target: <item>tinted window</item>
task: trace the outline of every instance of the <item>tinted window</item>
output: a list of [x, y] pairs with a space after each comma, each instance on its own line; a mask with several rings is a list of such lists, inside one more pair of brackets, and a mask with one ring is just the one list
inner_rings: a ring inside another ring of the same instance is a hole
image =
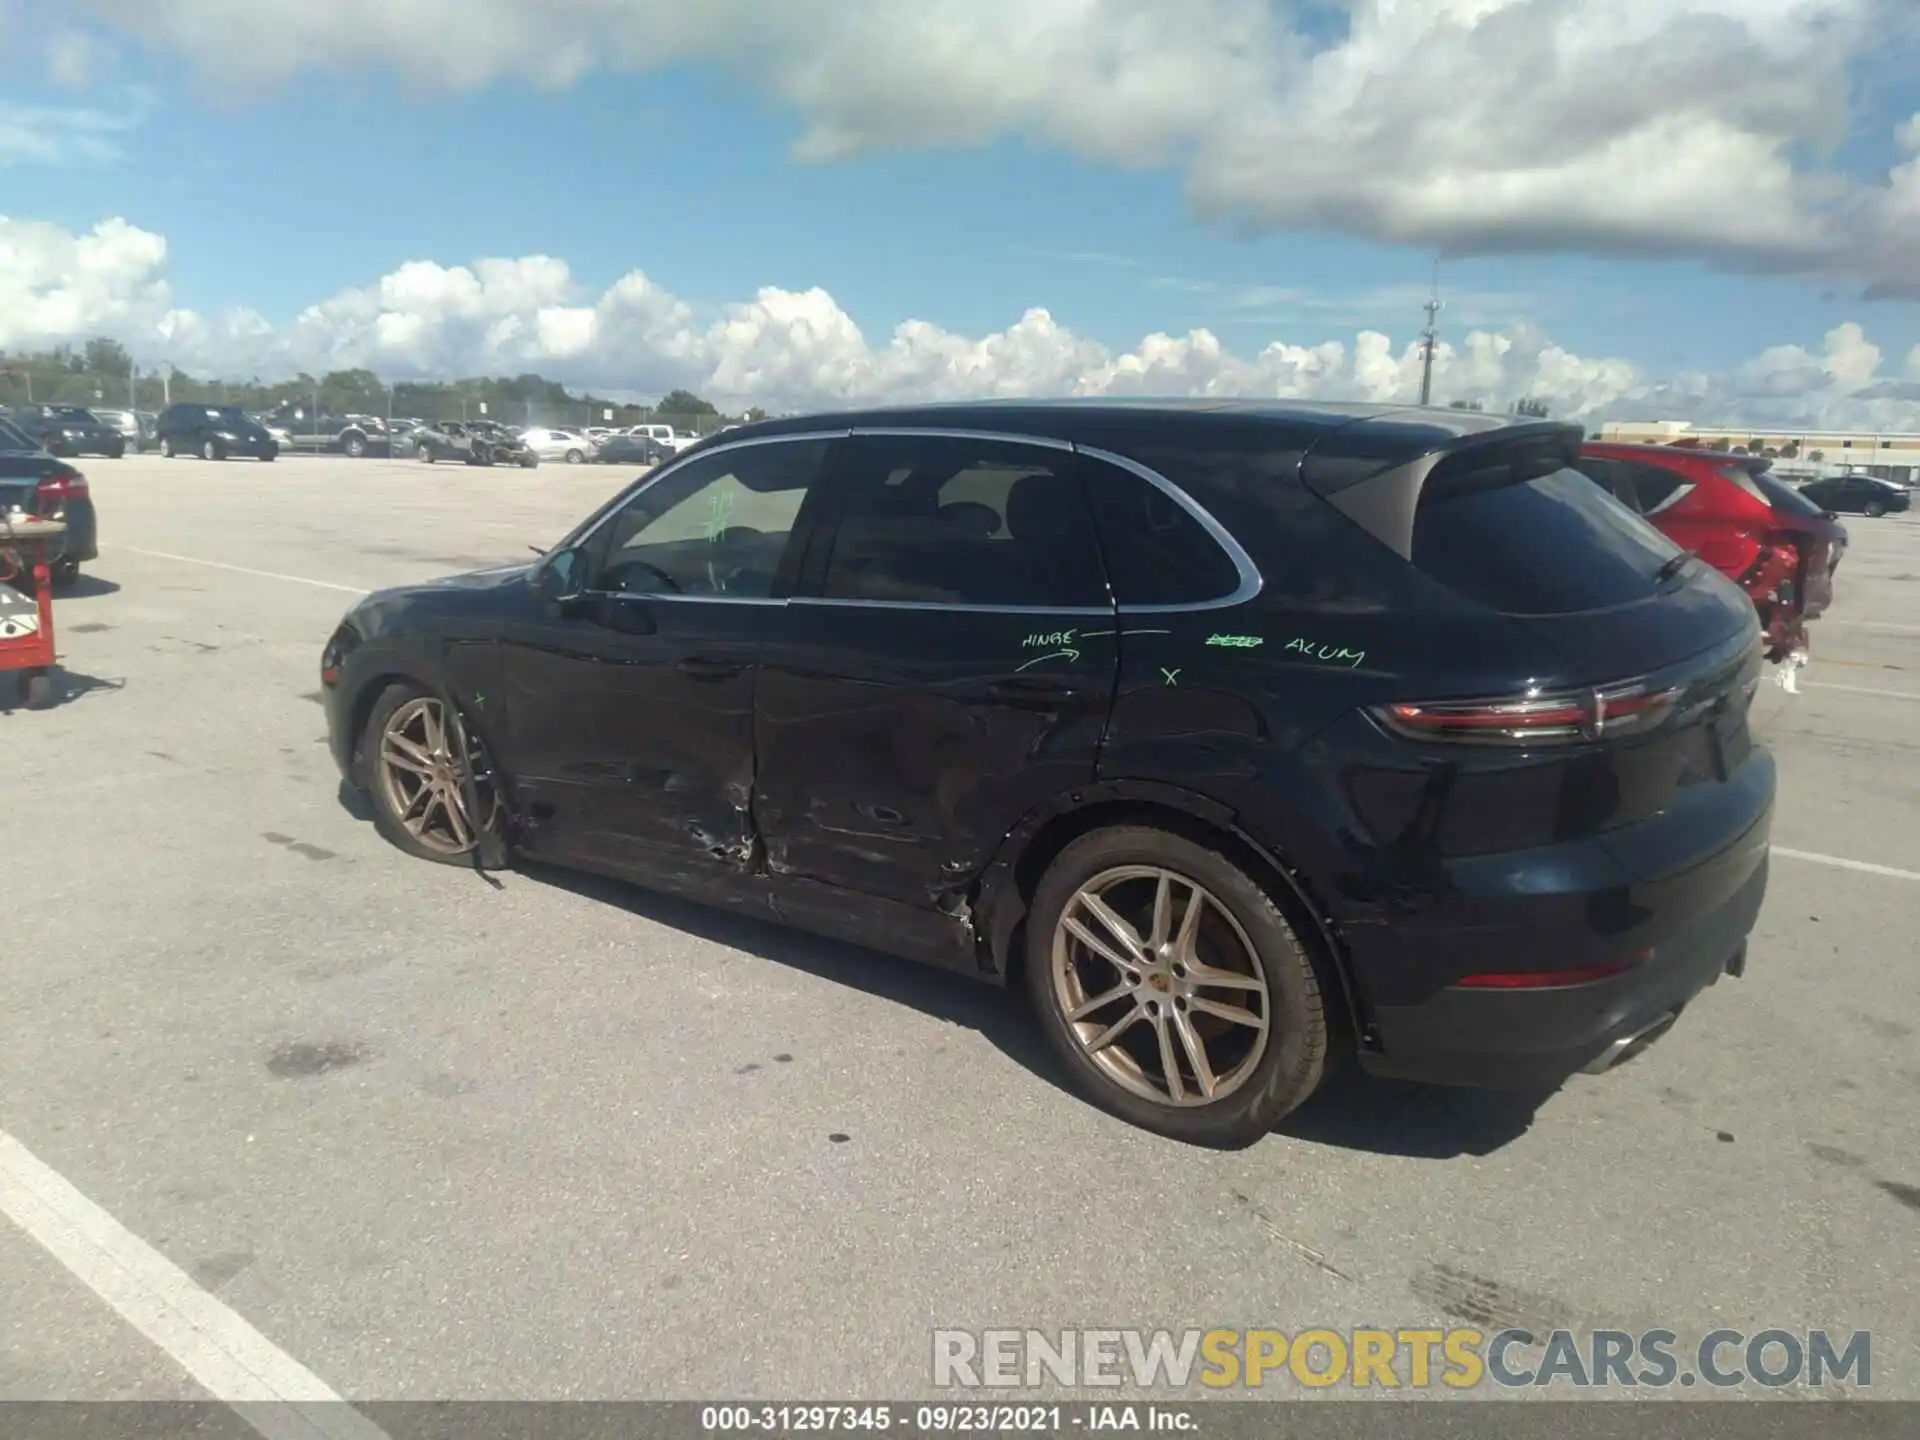
[[1462, 596], [1508, 614], [1565, 614], [1604, 608], [1643, 599], [1655, 592], [1654, 575], [1679, 551], [1670, 541], [1576, 470], [1563, 470], [1526, 482], [1423, 501], [1416, 516], [1411, 559], [1418, 568]]
[[765, 444], [709, 456], [677, 469], [644, 488], [597, 533], [591, 585], [594, 589], [613, 592], [766, 598], [771, 595], [791, 535], [830, 442], [820, 440]]
[[1134, 606], [1199, 604], [1231, 596], [1241, 583], [1239, 571], [1231, 558], [1188, 509], [1152, 483], [1107, 463], [1089, 464], [1085, 477], [1087, 494], [1114, 597], [1120, 604]]
[[1651, 464], [1630, 464], [1621, 467], [1630, 473], [1630, 481], [1641, 515], [1652, 514], [1679, 498], [1682, 487], [1691, 488], [1690, 482], [1679, 472]]
[[0, 418], [0, 449], [15, 450], [35, 450], [39, 448], [36, 442], [32, 440], [4, 418]]
[[1048, 447], [936, 437], [869, 437], [848, 440], [835, 481], [837, 526], [821, 592], [830, 598], [1022, 607], [1102, 607], [1108, 603], [1104, 577], [1073, 453]]
[[1781, 513], [1808, 516], [1822, 516], [1825, 512], [1821, 507], [1784, 483], [1767, 475], [1756, 475], [1753, 480], [1772, 508]]
[[1574, 467], [1632, 511], [1640, 514], [1643, 508], [1634, 479], [1635, 466], [1618, 461], [1582, 456]]

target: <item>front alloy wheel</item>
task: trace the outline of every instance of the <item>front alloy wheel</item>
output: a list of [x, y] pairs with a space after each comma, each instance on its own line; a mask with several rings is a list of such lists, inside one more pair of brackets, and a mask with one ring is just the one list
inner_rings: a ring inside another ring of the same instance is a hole
[[1327, 1066], [1330, 1037], [1318, 969], [1269, 893], [1228, 855], [1184, 836], [1146, 827], [1126, 826], [1092, 832], [1067, 846], [1040, 879], [1026, 924], [1027, 983], [1048, 1037], [1081, 1091], [1097, 1104], [1144, 1128], [1193, 1143], [1242, 1146], [1260, 1138], [1316, 1090]]
[[[454, 864], [471, 855], [477, 843], [476, 825], [469, 806], [467, 775], [473, 750], [462, 725], [440, 698], [409, 686], [394, 686], [377, 702], [360, 757], [384, 834], [400, 848], [418, 857]], [[500, 803], [483, 758], [472, 788], [489, 827], [498, 823]]]

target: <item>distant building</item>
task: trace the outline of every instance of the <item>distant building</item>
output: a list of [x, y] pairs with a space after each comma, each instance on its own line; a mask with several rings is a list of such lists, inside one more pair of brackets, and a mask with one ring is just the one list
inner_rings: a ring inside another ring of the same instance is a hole
[[1832, 474], [1858, 472], [1910, 485], [1920, 481], [1920, 432], [1806, 431], [1802, 430], [1734, 429], [1695, 425], [1681, 421], [1617, 422], [1602, 425], [1601, 440], [1617, 443], [1642, 443], [1733, 450], [1776, 457], [1776, 471]]

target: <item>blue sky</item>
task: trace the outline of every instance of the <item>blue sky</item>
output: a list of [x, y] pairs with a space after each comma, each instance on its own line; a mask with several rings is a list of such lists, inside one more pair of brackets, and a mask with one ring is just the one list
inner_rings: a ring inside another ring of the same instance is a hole
[[[431, 45], [393, 43], [387, 60], [338, 70], [292, 61], [251, 99], [194, 73], [182, 57], [225, 45], [244, 60], [246, 42], [204, 29], [222, 12], [264, 26], [265, 11], [338, 39], [326, 6], [275, 0], [221, 12], [224, 0], [78, 0], [109, 23], [86, 31], [85, 63], [52, 84], [40, 43], [63, 34], [65, 10], [41, 0], [0, 0], [0, 41], [12, 14], [21, 43], [0, 46], [0, 214], [81, 233], [115, 215], [166, 238], [172, 303], [209, 315], [247, 306], [280, 326], [306, 306], [421, 259], [456, 266], [483, 257], [556, 256], [569, 264], [584, 304], [635, 267], [705, 313], [760, 290], [825, 288], [876, 345], [907, 318], [973, 337], [1008, 328], [1030, 307], [1118, 352], [1150, 333], [1208, 329], [1240, 356], [1276, 340], [1307, 347], [1374, 328], [1411, 342], [1434, 255], [1460, 221], [1354, 183], [1351, 197], [1305, 158], [1261, 192], [1238, 154], [1231, 198], [1196, 205], [1189, 185], [1237, 114], [1173, 118], [1134, 153], [1089, 134], [1063, 77], [1060, 101], [1020, 99], [1010, 121], [956, 142], [880, 80], [872, 96], [808, 93], [804, 70], [745, 53], [636, 71], [597, 69], [536, 85], [510, 49], [480, 59], [465, 88], [435, 84]], [[1866, 300], [1861, 265], [1807, 265], [1816, 275], [1739, 274], [1746, 239], [1813, 223], [1767, 205], [1763, 184], [1732, 177], [1696, 225], [1687, 200], [1662, 208], [1622, 186], [1621, 210], [1642, 209], [1614, 234], [1606, 194], [1584, 191], [1575, 233], [1541, 242], [1542, 211], [1507, 218], [1485, 253], [1444, 262], [1444, 333], [1531, 326], [1582, 357], [1622, 357], [1653, 374], [1731, 370], [1771, 345], [1818, 347], [1835, 325], [1859, 322], [1895, 366], [1920, 340], [1920, 310], [1911, 299]], [[1630, 125], [1655, 124], [1660, 105], [1707, 110], [1769, 142], [1786, 128], [1805, 131], [1783, 155], [1873, 185], [1904, 156], [1894, 133], [1920, 102], [1909, 80], [1913, 50], [1862, 43], [1843, 69], [1816, 74], [1773, 115], [1750, 123], [1744, 109], [1784, 85], [1756, 59], [1751, 92], [1716, 93], [1712, 45], [1698, 59], [1701, 101], [1650, 91]], [[1479, 140], [1450, 109], [1415, 110], [1401, 126], [1472, 184], [1520, 184], [1532, 162], [1498, 158], [1529, 125], [1554, 124], [1494, 108]], [[108, 127], [92, 146], [118, 152], [45, 163], [20, 152], [5, 166], [8, 105], [14, 116], [86, 112]], [[864, 152], [821, 163], [795, 159], [796, 140], [822, 119], [864, 128]], [[1298, 40], [1308, 52], [1346, 35], [1341, 3], [1310, 6]], [[1395, 142], [1327, 121], [1328, 154], [1390, 155]], [[562, 0], [552, 9], [557, 45], [576, 31], [592, 42], [585, 0]], [[1419, 68], [1433, 38], [1399, 56], [1379, 37], [1355, 64]], [[1552, 159], [1571, 176], [1606, 154], [1603, 137]], [[1600, 0], [1503, 0], [1549, 20]], [[464, 13], [449, 0], [393, 0], [402, 27], [418, 12]], [[1526, 39], [1480, 27], [1460, 43], [1523, 50]], [[526, 0], [472, 0], [488, 14], [547, 14]], [[1675, 0], [1675, 11], [1731, 4], [1778, 8], [1772, 0]], [[1281, 0], [1194, 0], [1212, 15]], [[1879, 0], [1813, 0], [1836, 14], [1864, 13]], [[1185, 58], [1203, 82], [1229, 49]], [[1295, 73], [1287, 101], [1312, 110], [1313, 90]], [[1783, 50], [1779, 78], [1810, 69]], [[903, 109], [897, 138], [882, 103]], [[1683, 54], [1673, 30], [1656, 53]], [[1109, 108], [1109, 131], [1134, 112]]]
[[[205, 311], [248, 305], [282, 321], [304, 305], [423, 257], [454, 265], [480, 256], [557, 255], [594, 291], [636, 267], [696, 303], [746, 298], [762, 285], [827, 289], [870, 333], [912, 316], [971, 334], [1000, 329], [1037, 304], [1074, 329], [1121, 349], [1148, 333], [1210, 327], [1237, 350], [1277, 339], [1309, 344], [1371, 326], [1402, 339], [1418, 329], [1433, 251], [1313, 234], [1244, 238], [1194, 217], [1177, 174], [1096, 166], [1012, 140], [966, 151], [918, 151], [815, 164], [792, 159], [795, 118], [712, 71], [686, 69], [644, 76], [596, 76], [558, 94], [512, 79], [466, 95], [409, 96], [391, 77], [299, 79], [281, 97], [240, 107], [207, 106], [192, 88], [149, 72], [145, 99], [131, 86], [99, 97], [146, 118], [119, 139], [125, 154], [111, 164], [19, 167], [5, 174], [5, 211], [83, 229], [112, 214], [167, 236], [177, 299]], [[1784, 339], [1811, 342], [1840, 321], [1861, 320], [1888, 349], [1920, 343], [1912, 302], [1866, 302], [1829, 284], [1715, 273], [1696, 263], [1527, 255], [1449, 260], [1441, 270], [1450, 331], [1528, 319], [1577, 352], [1629, 356], [1659, 370], [1724, 367]], [[72, 96], [8, 77], [25, 103], [71, 104]]]

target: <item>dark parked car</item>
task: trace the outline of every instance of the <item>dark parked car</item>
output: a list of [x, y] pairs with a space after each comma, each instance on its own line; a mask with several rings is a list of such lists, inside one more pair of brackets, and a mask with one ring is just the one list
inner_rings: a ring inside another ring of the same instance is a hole
[[1911, 509], [1911, 495], [1907, 488], [1894, 482], [1867, 475], [1851, 474], [1813, 481], [1801, 487], [1799, 492], [1829, 511], [1862, 514], [1869, 518], [1878, 518], [1891, 513], [1905, 512]]
[[96, 409], [92, 412], [104, 425], [122, 435], [127, 450], [138, 453], [147, 448], [151, 440], [153, 416], [129, 409]]
[[665, 463], [674, 453], [655, 439], [646, 435], [622, 434], [607, 437], [601, 441], [592, 458], [598, 463], [653, 466]]
[[63, 588], [77, 580], [82, 563], [97, 558], [97, 517], [86, 478], [74, 465], [42, 448], [35, 438], [0, 419], [0, 518], [15, 509], [40, 518], [64, 521], [67, 532], [55, 545], [51, 557], [54, 584]]
[[1777, 662], [1808, 651], [1807, 622], [1817, 619], [1832, 602], [1835, 573], [1847, 547], [1847, 532], [1831, 516], [1767, 474], [1771, 460], [1685, 448], [1596, 442], [1584, 445], [1579, 468], [1685, 550], [1691, 551], [1741, 586], [1753, 600], [1768, 642], [1768, 659]]
[[236, 406], [185, 402], [166, 407], [155, 424], [156, 444], [162, 456], [197, 455], [209, 460], [224, 460], [237, 456], [248, 456], [263, 461], [276, 460], [280, 447], [266, 429]]
[[377, 416], [353, 414], [341, 415], [292, 404], [279, 406], [265, 417], [265, 422], [286, 432], [290, 449], [304, 453], [338, 453], [354, 458], [389, 453], [389, 430], [385, 421]]
[[1755, 609], [1739, 589], [1619, 506], [1577, 471], [1578, 429], [1456, 411], [1222, 402], [1029, 402], [888, 410], [756, 423], [680, 457], [621, 492], [538, 561], [372, 594], [346, 614], [320, 660], [333, 753], [395, 845], [419, 858], [493, 866], [517, 855], [601, 871], [1003, 982], [1021, 976], [1051, 1043], [1085, 1095], [1134, 1122], [1197, 1143], [1244, 1143], [1305, 1100], [1344, 1049], [1377, 1074], [1471, 1084], [1547, 1084], [1633, 1055], [1722, 973], [1739, 973], [1765, 889], [1775, 767], [1746, 722], [1762, 659]]
[[428, 464], [450, 459], [472, 465], [516, 464], [533, 469], [539, 462], [537, 454], [513, 431], [491, 422], [477, 421], [471, 422], [449, 421], [425, 425], [412, 432], [410, 438], [415, 454]]
[[96, 455], [116, 459], [124, 457], [128, 442], [118, 429], [107, 425], [88, 408], [69, 405], [36, 405], [16, 407], [7, 417], [15, 427], [51, 454], [62, 456]]

